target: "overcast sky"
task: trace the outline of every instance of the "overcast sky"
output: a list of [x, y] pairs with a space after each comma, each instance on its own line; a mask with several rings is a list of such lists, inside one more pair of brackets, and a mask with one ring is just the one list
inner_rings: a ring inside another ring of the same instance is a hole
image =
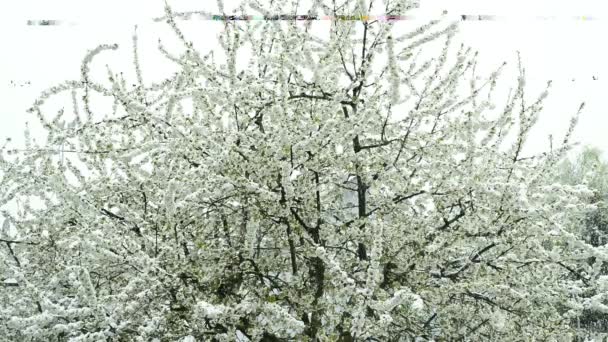
[[[539, 151], [548, 148], [547, 135], [552, 133], [558, 138], [563, 136], [571, 116], [583, 100], [587, 104], [579, 123], [575, 136], [578, 141], [598, 147], [608, 153], [606, 98], [608, 94], [608, 52], [605, 34], [608, 30], [608, 6], [605, 1], [595, 0], [561, 1], [556, 0], [420, 0], [421, 8], [415, 12], [420, 21], [438, 17], [444, 9], [450, 16], [471, 15], [496, 15], [495, 20], [461, 21], [460, 39], [478, 51], [480, 65], [488, 70], [505, 61], [514, 65], [517, 49], [521, 52], [528, 79], [530, 97], [536, 95], [548, 79], [554, 81], [547, 104], [530, 142], [530, 150]], [[168, 43], [173, 40], [162, 24], [152, 23], [152, 18], [163, 15], [164, 0], [22, 0], [0, 1], [0, 140], [9, 136], [20, 142], [25, 120], [35, 121], [25, 113], [39, 92], [66, 79], [78, 79], [81, 60], [85, 52], [101, 43], [117, 43], [123, 47], [122, 51], [103, 60], [112, 65], [125, 65], [125, 69], [130, 69], [131, 53], [130, 49], [133, 26], [137, 23], [143, 55], [142, 60], [144, 73], [149, 80], [167, 64], [155, 49], [159, 35]], [[215, 44], [215, 33], [219, 23], [196, 21], [184, 25], [197, 36], [195, 42]], [[215, 1], [174, 0], [170, 2], [176, 10], [205, 10], [216, 12]], [[62, 24], [55, 26], [27, 26], [27, 20], [60, 20]], [[511, 68], [512, 73], [505, 75], [504, 82], [512, 82], [517, 76]], [[103, 63], [96, 66], [103, 71]]]

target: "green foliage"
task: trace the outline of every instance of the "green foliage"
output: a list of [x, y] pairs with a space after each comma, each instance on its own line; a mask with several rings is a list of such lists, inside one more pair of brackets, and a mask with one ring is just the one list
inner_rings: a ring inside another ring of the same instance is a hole
[[585, 183], [591, 188], [601, 193], [607, 194], [608, 190], [608, 163], [602, 157], [602, 151], [597, 148], [586, 146], [583, 150], [573, 161], [567, 159], [562, 162], [560, 166], [559, 179], [564, 182], [571, 185]]

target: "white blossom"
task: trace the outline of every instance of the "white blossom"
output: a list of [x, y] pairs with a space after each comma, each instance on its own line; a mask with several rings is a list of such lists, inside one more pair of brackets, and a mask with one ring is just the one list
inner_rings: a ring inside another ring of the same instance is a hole
[[[116, 45], [104, 44], [84, 55], [80, 80], [63, 82], [42, 92], [30, 110], [49, 135], [39, 144], [26, 137], [26, 150], [0, 149], [0, 208], [5, 215], [0, 243], [2, 290], [0, 296], [0, 336], [10, 341], [106, 341], [282, 340], [468, 340], [556, 340], [576, 332], [571, 319], [584, 310], [607, 312], [606, 281], [599, 271], [608, 259], [607, 246], [591, 247], [577, 234], [582, 217], [594, 207], [582, 201], [593, 194], [585, 185], [556, 184], [551, 177], [556, 164], [568, 150], [580, 107], [560, 144], [544, 154], [523, 157], [522, 149], [538, 118], [545, 91], [528, 107], [523, 68], [505, 106], [498, 106], [491, 98], [500, 68], [482, 82], [471, 82], [477, 55], [463, 46], [450, 58], [456, 24], [437, 21], [396, 37], [391, 23], [383, 21], [337, 22], [331, 25], [328, 40], [313, 36], [307, 26], [275, 21], [225, 22], [216, 50], [203, 57], [179, 26], [194, 13], [175, 13], [167, 3], [163, 17], [180, 45], [175, 52], [159, 43], [159, 51], [178, 72], [152, 85], [141, 71], [137, 34], [133, 36], [132, 54], [135, 82], [107, 67], [108, 84], [92, 78], [98, 53], [119, 53]], [[308, 13], [323, 15], [358, 15], [387, 10], [400, 15], [416, 5], [405, 0], [387, 2], [389, 9], [375, 1], [346, 1], [336, 14], [331, 0], [317, 0]], [[294, 13], [298, 1], [245, 1], [239, 11], [258, 13]], [[71, 111], [51, 111], [46, 101], [69, 90]], [[429, 42], [443, 41], [439, 56], [419, 61]], [[108, 109], [89, 101], [94, 94], [109, 99]], [[236, 61], [241, 54], [252, 55], [244, 69]], [[20, 215], [9, 215], [9, 208], [18, 204]], [[6, 235], [9, 227], [20, 229], [16, 235]]]

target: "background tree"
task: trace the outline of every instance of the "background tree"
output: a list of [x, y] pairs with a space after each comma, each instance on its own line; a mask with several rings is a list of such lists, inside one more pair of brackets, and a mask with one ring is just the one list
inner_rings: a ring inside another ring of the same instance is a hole
[[[123, 76], [107, 67], [107, 80], [95, 80], [90, 73], [93, 57], [118, 47], [104, 44], [85, 55], [80, 80], [66, 81], [42, 93], [31, 109], [49, 134], [41, 145], [27, 139], [25, 150], [1, 149], [0, 206], [20, 202], [18, 213], [3, 212], [14, 232], [2, 238], [3, 273], [10, 284], [0, 293], [1, 335], [13, 340], [128, 341], [233, 340], [237, 332], [253, 340], [371, 341], [424, 339], [475, 340], [557, 339], [576, 333], [571, 321], [587, 306], [602, 309], [601, 296], [583, 300], [577, 293], [605, 285], [596, 266], [606, 261], [606, 254], [574, 234], [591, 206], [580, 200], [592, 195], [585, 186], [554, 183], [557, 162], [570, 147], [568, 140], [577, 120], [575, 116], [561, 146], [547, 153], [524, 156], [525, 139], [536, 121], [547, 92], [530, 101], [524, 96], [525, 74], [521, 64], [518, 81], [505, 106], [497, 110], [492, 97], [501, 68], [479, 83], [474, 71], [476, 55], [462, 45], [454, 55], [448, 53], [457, 25], [434, 21], [401, 35], [394, 34], [392, 21], [332, 21], [328, 40], [313, 36], [308, 25], [288, 21], [226, 22], [216, 54], [202, 55], [184, 35], [175, 20], [193, 13], [175, 13], [166, 5], [164, 18], [184, 46], [180, 54], [168, 52], [161, 43], [159, 49], [180, 71], [162, 83], [145, 84], [138, 58], [136, 36], [133, 50], [137, 87], [129, 89]], [[413, 5], [408, 1], [360, 1], [354, 2], [315, 1], [308, 13], [326, 15], [404, 14]], [[296, 13], [297, 3], [248, 1], [240, 9], [245, 13]], [[52, 119], [43, 113], [47, 98], [71, 94], [72, 114], [61, 110]], [[436, 42], [444, 46], [437, 57], [419, 61], [420, 51]], [[114, 100], [112, 111], [92, 105], [91, 98], [100, 95]], [[246, 68], [237, 66], [236, 57], [248, 51], [251, 55]]]
[[581, 152], [574, 161], [566, 158], [560, 165], [559, 181], [569, 184], [586, 184], [589, 188], [593, 190], [593, 196], [588, 200], [592, 203], [598, 206], [598, 210], [593, 211], [589, 216], [581, 232], [582, 236], [591, 244], [595, 246], [603, 246], [608, 240], [608, 213], [606, 210], [606, 202], [608, 194], [608, 164], [604, 161], [601, 150], [587, 146]]
[[[604, 247], [608, 241], [608, 165], [602, 156], [602, 150], [587, 146], [576, 156], [575, 160], [565, 159], [560, 165], [560, 171], [558, 175], [558, 181], [568, 184], [585, 184], [593, 191], [593, 195], [587, 200], [589, 204], [596, 206], [596, 210], [588, 213], [578, 233], [586, 242], [596, 247]], [[608, 333], [608, 310], [599, 311], [591, 309], [586, 309], [581, 316], [575, 319], [576, 324], [592, 333]], [[608, 276], [608, 268], [606, 264], [601, 264], [600, 273], [604, 276]], [[596, 261], [596, 257], [591, 257], [588, 262], [593, 265]], [[591, 297], [599, 293], [592, 290], [587, 296]]]

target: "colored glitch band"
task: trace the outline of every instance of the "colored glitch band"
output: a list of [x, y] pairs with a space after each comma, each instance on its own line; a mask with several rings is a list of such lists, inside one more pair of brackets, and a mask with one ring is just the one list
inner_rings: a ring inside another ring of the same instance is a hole
[[298, 15], [276, 15], [264, 16], [242, 15], [212, 15], [210, 20], [229, 21], [244, 20], [242, 21], [259, 20], [273, 21], [282, 20], [296, 20], [300, 21], [323, 20], [353, 21], [372, 21], [374, 20], [385, 21], [404, 20], [413, 19], [413, 16], [397, 15], [384, 15], [376, 16], [372, 15], [366, 16], [349, 16], [345, 15], [333, 16]]
[[[189, 19], [194, 15], [199, 19], [217, 21], [311, 21], [361, 21], [365, 22], [372, 21], [382, 21], [386, 22], [412, 20], [436, 20], [438, 16], [434, 18], [427, 16], [405, 15], [344, 15], [330, 16], [308, 15], [215, 15], [197, 12], [177, 14], [175, 17], [182, 17], [182, 19]], [[477, 14], [470, 14], [448, 15], [445, 10], [441, 18], [467, 22], [480, 21], [542, 20], [543, 21], [564, 20], [585, 21], [595, 21], [603, 18], [588, 15], [568, 16], [508, 16]], [[60, 20], [50, 20], [27, 20], [27, 26], [35, 26], [79, 25], [83, 23]], [[156, 22], [166, 20], [166, 17], [153, 19]], [[95, 20], [88, 20], [87, 25], [95, 22]]]

